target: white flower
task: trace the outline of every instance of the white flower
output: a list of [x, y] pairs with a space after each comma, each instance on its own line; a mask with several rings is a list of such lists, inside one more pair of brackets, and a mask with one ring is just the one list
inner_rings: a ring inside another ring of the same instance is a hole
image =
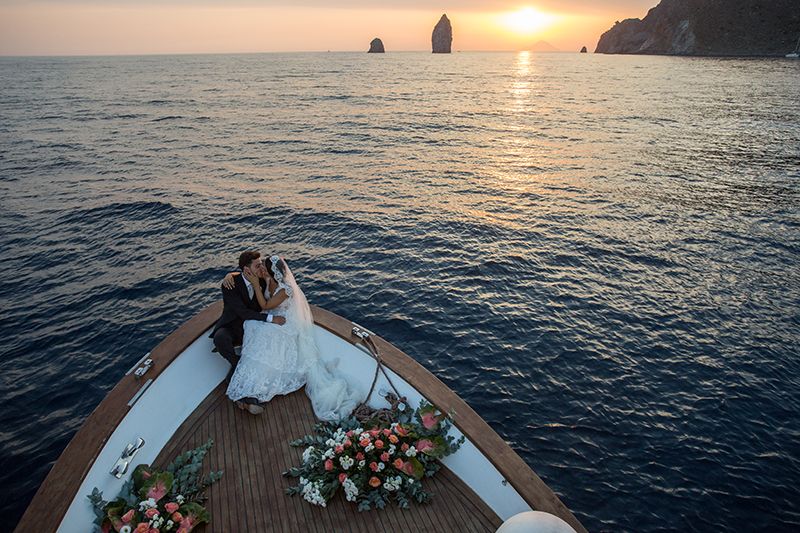
[[174, 524], [175, 523], [171, 520], [168, 520], [166, 524], [166, 526], [168, 529], [172, 527]]
[[374, 449], [374, 445], [370, 443], [369, 445], [364, 448], [364, 451], [368, 453]]
[[398, 404], [397, 408], [401, 411], [405, 411], [406, 407], [406, 404], [402, 402]]
[[362, 460], [358, 462], [358, 467], [361, 469], [363, 469], [366, 463], [365, 460]]
[[125, 525], [120, 528], [120, 532], [118, 533], [131, 533], [132, 529], [130, 525]]
[[343, 486], [345, 493], [346, 500], [351, 502], [356, 501], [359, 491], [355, 484], [348, 477], [344, 482]]
[[309, 446], [309, 447], [305, 449], [302, 455], [302, 460], [304, 464], [309, 462], [311, 458], [314, 448], [313, 446]]
[[359, 441], [362, 440], [367, 439], [371, 437], [369, 433], [363, 432], [362, 432], [359, 437]]
[[339, 461], [341, 466], [344, 470], [348, 470], [354, 463], [353, 459], [347, 456], [342, 456]]
[[385, 468], [385, 464], [382, 462], [380, 462], [378, 463], [377, 472], [381, 472]]
[[178, 495], [175, 499], [175, 501], [179, 504], [183, 504], [185, 500], [184, 496], [182, 495]]
[[391, 444], [388, 449], [389, 456], [390, 455], [394, 455], [394, 454], [396, 450], [396, 446], [393, 444]]
[[149, 498], [149, 499], [141, 501], [139, 504], [139, 510], [141, 511], [145, 511], [148, 509], [156, 507], [156, 503], [154, 499], [153, 498]]
[[412, 446], [405, 452], [405, 455], [408, 457], [415, 457], [417, 453], [416, 447]]

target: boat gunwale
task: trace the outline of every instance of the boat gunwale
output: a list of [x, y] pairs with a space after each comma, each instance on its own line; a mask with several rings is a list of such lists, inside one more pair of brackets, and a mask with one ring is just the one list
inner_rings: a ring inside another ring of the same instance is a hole
[[[35, 531], [46, 531], [42, 524], [49, 524], [56, 531], [86, 476], [109, 438], [130, 410], [129, 401], [149, 379], [155, 380], [174, 360], [214, 324], [222, 312], [222, 300], [206, 307], [170, 334], [151, 351], [152, 367], [141, 380], [132, 373], [125, 374], [86, 419], [54, 464], [32, 499], [14, 532]], [[440, 409], [452, 414], [454, 424], [475, 446], [533, 509], [547, 512], [557, 516], [568, 523], [579, 533], [587, 531], [555, 494], [506, 442], [463, 400], [430, 372], [412, 358], [378, 335], [371, 336], [379, 350], [382, 362]], [[358, 344], [359, 339], [352, 335], [353, 322], [332, 312], [312, 305], [312, 312], [317, 325], [352, 344]]]

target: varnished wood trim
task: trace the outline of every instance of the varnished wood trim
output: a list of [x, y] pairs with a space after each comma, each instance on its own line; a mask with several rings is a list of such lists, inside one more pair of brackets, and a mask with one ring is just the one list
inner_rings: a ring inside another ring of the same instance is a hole
[[[130, 409], [126, 404], [147, 378], [154, 379], [195, 340], [212, 326], [221, 313], [223, 303], [219, 301], [206, 308], [164, 339], [151, 353], [153, 366], [143, 379], [138, 380], [131, 374], [124, 376], [86, 420], [51, 469], [16, 528], [17, 532], [43, 532], [56, 530], [85, 477], [107, 440]], [[376, 335], [373, 338], [386, 366], [402, 377], [425, 397], [441, 409], [453, 413], [454, 423], [461, 431], [490, 461], [531, 507], [559, 516], [579, 532], [587, 531], [560, 500], [512, 449], [460, 398], [443, 383], [406, 354]], [[351, 334], [353, 322], [316, 306], [311, 306], [316, 324], [353, 344], [357, 341]]]
[[209, 306], [168, 336], [152, 350], [150, 357], [153, 361], [153, 366], [142, 378], [136, 379], [133, 373], [124, 376], [89, 416], [62, 453], [39, 488], [15, 530], [19, 532], [37, 532], [56, 531], [86, 475], [108, 439], [131, 408], [127, 404], [147, 379], [155, 380], [166, 367], [193, 342], [211, 327], [221, 314], [223, 302], [219, 301]]

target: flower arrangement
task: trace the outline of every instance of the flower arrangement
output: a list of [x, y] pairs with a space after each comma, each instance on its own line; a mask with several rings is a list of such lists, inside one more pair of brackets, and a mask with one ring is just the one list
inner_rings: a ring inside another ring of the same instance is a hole
[[222, 471], [212, 472], [205, 476], [201, 474], [202, 461], [214, 442], [210, 440], [203, 445], [180, 455], [162, 471], [153, 470], [149, 465], [140, 464], [134, 470], [131, 478], [123, 485], [120, 495], [111, 502], [104, 501], [102, 492], [95, 488], [89, 498], [96, 515], [95, 524], [101, 533], [158, 533], [165, 532], [188, 533], [199, 524], [209, 522], [210, 516], [202, 504], [205, 499], [204, 490], [222, 477]]
[[306, 446], [300, 466], [291, 468], [283, 475], [299, 478], [299, 484], [285, 490], [288, 495], [300, 494], [307, 502], [324, 507], [342, 487], [346, 501], [358, 503], [358, 511], [383, 508], [393, 499], [400, 508], [408, 508], [411, 501], [427, 503], [433, 496], [422, 488], [421, 478], [433, 476], [440, 468], [439, 459], [455, 452], [465, 440], [463, 436], [458, 440], [447, 434], [453, 421], [433, 406], [423, 401], [418, 409], [412, 409], [404, 402], [394, 402], [390, 416], [383, 419], [378, 417], [360, 422], [354, 417], [335, 423], [320, 423], [315, 426], [314, 433], [289, 443], [297, 447]]

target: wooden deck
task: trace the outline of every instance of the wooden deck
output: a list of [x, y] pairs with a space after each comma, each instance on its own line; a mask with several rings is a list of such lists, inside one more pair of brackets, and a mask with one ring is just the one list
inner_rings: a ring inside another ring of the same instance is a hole
[[224, 470], [223, 478], [208, 490], [209, 501], [205, 504], [212, 516], [212, 522], [201, 531], [238, 532], [299, 531], [349, 531], [369, 533], [402, 531], [461, 532], [495, 531], [502, 521], [474, 492], [445, 467], [435, 477], [423, 480], [427, 491], [434, 493], [433, 502], [403, 510], [393, 504], [380, 511], [360, 512], [339, 493], [325, 509], [311, 505], [299, 496], [287, 496], [283, 491], [297, 480], [280, 475], [290, 466], [299, 465], [302, 449], [290, 447], [288, 442], [311, 432], [316, 421], [309, 400], [302, 390], [286, 396], [277, 397], [266, 405], [266, 410], [262, 415], [254, 416], [237, 408], [224, 394], [224, 387], [220, 386], [212, 392], [179, 429], [154, 462], [155, 467], [164, 467], [179, 453], [200, 445], [212, 438], [215, 444], [205, 458], [204, 469]]

